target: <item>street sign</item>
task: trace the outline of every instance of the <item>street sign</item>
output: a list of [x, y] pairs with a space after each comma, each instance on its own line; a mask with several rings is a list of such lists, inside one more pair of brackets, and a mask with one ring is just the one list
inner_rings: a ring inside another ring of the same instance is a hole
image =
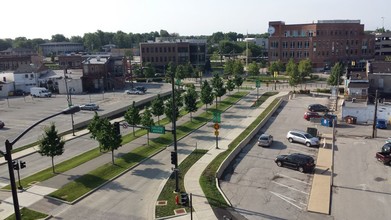
[[122, 123], [122, 127], [125, 129], [129, 128], [128, 127], [128, 124], [126, 123]]
[[213, 112], [213, 122], [216, 123], [221, 123], [221, 113], [219, 112]]
[[181, 84], [181, 80], [180, 79], [176, 79], [176, 85], [180, 85]]
[[218, 130], [220, 127], [218, 123], [215, 123], [214, 125], [214, 129]]
[[261, 85], [260, 80], [256, 80], [256, 88], [260, 88]]
[[152, 133], [165, 134], [165, 127], [163, 126], [151, 126], [150, 128], [150, 132]]
[[214, 133], [216, 137], [217, 136], [219, 135], [219, 131], [217, 130], [216, 129]]

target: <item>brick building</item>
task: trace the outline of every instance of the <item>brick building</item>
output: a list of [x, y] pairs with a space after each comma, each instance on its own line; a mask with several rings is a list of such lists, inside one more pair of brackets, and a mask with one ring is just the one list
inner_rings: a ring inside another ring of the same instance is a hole
[[319, 70], [328, 69], [333, 66], [336, 62], [351, 63], [355, 60], [356, 65], [360, 65], [365, 66], [365, 60], [373, 58], [375, 51], [375, 36], [364, 32], [364, 25], [360, 24], [360, 20], [321, 20], [316, 23], [306, 24], [299, 24], [287, 25], [281, 21], [273, 21], [269, 22], [269, 49], [268, 51], [269, 61], [275, 61], [280, 60], [284, 63], [288, 62], [291, 57], [297, 63], [303, 59], [310, 59], [315, 70]]
[[199, 66], [202, 67], [205, 65], [206, 57], [206, 40], [200, 39], [170, 39], [158, 39], [154, 42], [140, 43], [140, 57], [141, 65], [145, 65], [145, 63], [150, 63], [156, 68], [161, 69], [165, 66], [170, 62], [172, 62], [176, 65], [191, 63], [195, 67]]

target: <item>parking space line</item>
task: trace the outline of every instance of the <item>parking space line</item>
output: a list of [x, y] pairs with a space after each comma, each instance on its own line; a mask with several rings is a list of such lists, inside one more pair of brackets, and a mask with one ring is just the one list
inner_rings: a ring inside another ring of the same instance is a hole
[[289, 148], [289, 150], [297, 151], [297, 152], [312, 156], [313, 156], [314, 158], [315, 154], [309, 152], [298, 150], [293, 148]]
[[284, 197], [286, 196], [283, 196], [280, 194], [270, 191], [269, 192], [283, 200], [292, 205], [296, 207], [301, 210], [302, 210], [302, 208], [294, 203], [288, 200], [296, 201], [290, 198], [288, 199]]
[[294, 178], [288, 176], [278, 173], [276, 174], [279, 175], [279, 176], [293, 180], [307, 185], [310, 185], [310, 183], [304, 181]]
[[302, 191], [286, 185], [279, 183], [275, 181], [271, 181], [276, 184], [290, 189], [295, 191], [300, 192], [304, 194], [309, 195], [309, 193]]

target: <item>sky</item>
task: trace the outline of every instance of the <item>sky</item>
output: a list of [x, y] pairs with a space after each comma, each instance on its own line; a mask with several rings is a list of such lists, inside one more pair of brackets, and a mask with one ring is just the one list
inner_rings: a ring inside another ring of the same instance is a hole
[[360, 20], [366, 30], [374, 30], [383, 26], [387, 29], [391, 29], [391, 0], [385, 0], [254, 0], [117, 0], [106, 1], [98, 0], [68, 0], [64, 1], [44, 0], [11, 0], [1, 2], [0, 25], [0, 39], [8, 38], [25, 37], [29, 39], [37, 38], [50, 39], [52, 35], [61, 34], [69, 38], [73, 36], [82, 36], [86, 33], [92, 33], [98, 30], [105, 32], [143, 33], [164, 30], [170, 33], [177, 33], [181, 36], [200, 35], [210, 35], [220, 31], [224, 33], [230, 32], [256, 34], [267, 33], [268, 21], [283, 21], [287, 24], [302, 24], [316, 22], [320, 20], [333, 20], [337, 19]]

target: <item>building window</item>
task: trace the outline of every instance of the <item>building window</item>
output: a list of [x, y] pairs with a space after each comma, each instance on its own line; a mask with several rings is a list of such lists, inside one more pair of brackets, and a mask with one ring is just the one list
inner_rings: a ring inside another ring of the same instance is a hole
[[301, 41], [299, 42], [298, 43], [298, 48], [302, 48], [303, 43]]
[[166, 48], [168, 49], [168, 52], [171, 52], [171, 47]]
[[30, 78], [34, 78], [34, 74], [30, 74]]
[[28, 78], [28, 74], [25, 74], [25, 78]]
[[295, 42], [291, 41], [290, 44], [290, 48], [295, 48]]
[[160, 53], [162, 53], [162, 47], [160, 47], [159, 50]]
[[166, 49], [168, 48], [164, 47], [164, 53], [166, 53]]
[[146, 48], [146, 52], [149, 53], [149, 48]]

